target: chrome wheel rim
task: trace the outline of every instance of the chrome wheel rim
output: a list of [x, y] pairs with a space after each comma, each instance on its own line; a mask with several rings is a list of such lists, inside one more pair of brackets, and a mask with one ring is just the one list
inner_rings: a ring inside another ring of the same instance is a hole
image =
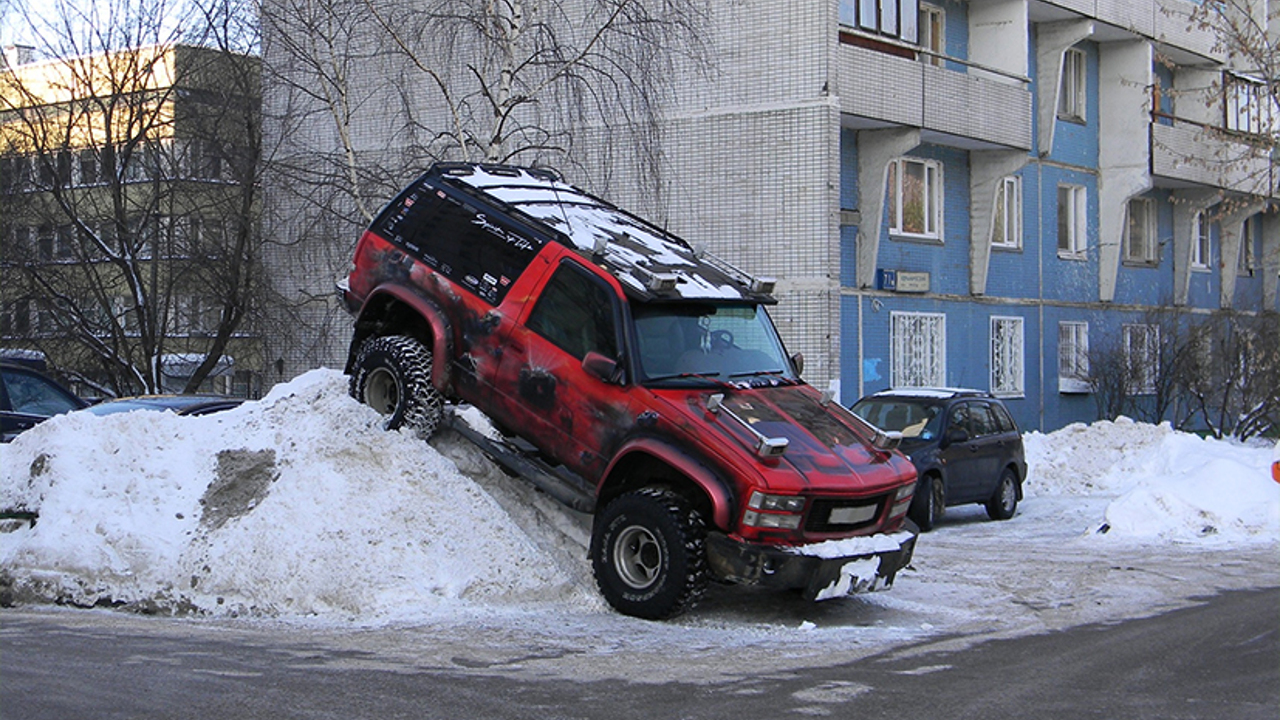
[[663, 563], [663, 555], [662, 548], [655, 536], [645, 528], [633, 525], [626, 528], [620, 533], [614, 546], [613, 563], [621, 580], [631, 588], [639, 590], [645, 589], [657, 582]]
[[368, 373], [365, 385], [365, 403], [383, 415], [392, 415], [399, 401], [400, 393], [399, 384], [395, 374], [384, 368], [376, 368]]

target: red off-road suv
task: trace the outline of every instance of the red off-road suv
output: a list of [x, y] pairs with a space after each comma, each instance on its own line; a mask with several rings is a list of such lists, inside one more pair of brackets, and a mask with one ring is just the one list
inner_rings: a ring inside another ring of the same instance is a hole
[[451, 424], [501, 463], [572, 507], [595, 514], [590, 556], [602, 596], [620, 612], [646, 618], [669, 618], [695, 605], [709, 579], [802, 590], [815, 599], [889, 586], [913, 553], [916, 530], [905, 518], [917, 477], [911, 463], [894, 449], [897, 437], [870, 426], [800, 380], [800, 357], [788, 357], [767, 312], [773, 282], [748, 276], [664, 231], [562, 181], [551, 171], [505, 166], [438, 163], [385, 208], [357, 244], [352, 272], [340, 285], [344, 304], [357, 319], [347, 368], [353, 396], [388, 415], [388, 428], [407, 427], [427, 436], [448, 419], [445, 401], [470, 403], [488, 416], [506, 439], [492, 440], [458, 421]]

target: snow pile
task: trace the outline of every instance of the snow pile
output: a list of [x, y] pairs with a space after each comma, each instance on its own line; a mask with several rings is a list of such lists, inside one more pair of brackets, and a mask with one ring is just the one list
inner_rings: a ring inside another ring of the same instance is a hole
[[[0, 448], [0, 510], [38, 512], [38, 522], [0, 521], [0, 600], [120, 604], [141, 610], [381, 622], [449, 618], [490, 611], [564, 619], [566, 613], [612, 618], [593, 584], [586, 552], [591, 518], [564, 509], [523, 482], [508, 478], [471, 445], [447, 432], [430, 443], [380, 428], [380, 416], [347, 397], [345, 378], [337, 371], [317, 370], [275, 388], [266, 398], [223, 413], [193, 419], [146, 411], [101, 417], [80, 413], [54, 418]], [[926, 608], [948, 618], [1007, 595], [1006, 578], [982, 590], [971, 587], [973, 574], [984, 575], [993, 553], [1052, 555], [1068, 544], [1067, 562], [1022, 571], [1031, 594], [1083, 587], [1098, 579], [1077, 574], [1110, 567], [1116, 538], [1133, 541], [1123, 552], [1126, 558], [1170, 552], [1171, 540], [1189, 540], [1173, 553], [1216, 552], [1223, 543], [1263, 552], [1280, 539], [1280, 486], [1269, 477], [1270, 448], [1209, 440], [1123, 419], [1025, 436], [1030, 471], [1018, 517], [1000, 524], [966, 520], [962, 508], [918, 544], [915, 565], [893, 592], [854, 602], [846, 609], [855, 620], [876, 605]], [[733, 589], [707, 601], [723, 617], [739, 613], [750, 624], [777, 611], [759, 607], [761, 595]], [[801, 551], [822, 556], [902, 541], [892, 537], [854, 539], [810, 546]], [[471, 410], [461, 414], [474, 427], [486, 431], [486, 418]], [[818, 613], [832, 621], [842, 610], [781, 611], [784, 615]], [[850, 584], [863, 575], [856, 565], [845, 576]], [[730, 624], [725, 635], [740, 634], [744, 624]], [[1150, 598], [1139, 593], [1135, 604], [1148, 608]]]
[[0, 534], [0, 582], [16, 595], [84, 604], [111, 603], [169, 612], [192, 610], [217, 614], [314, 615], [369, 618], [403, 616], [461, 603], [499, 604], [551, 602], [594, 605], [599, 602], [546, 546], [531, 538], [499, 502], [436, 450], [410, 435], [382, 431], [379, 415], [348, 398], [341, 373], [319, 369], [274, 389], [266, 398], [225, 413], [193, 418], [148, 411], [98, 417], [83, 412], [54, 418], [0, 449], [0, 509], [39, 512], [37, 523]]
[[1121, 418], [1114, 422], [1102, 421], [1091, 425], [1075, 424], [1050, 434], [1028, 433], [1024, 439], [1029, 467], [1027, 495], [1092, 495], [1112, 498], [1095, 528], [1100, 535], [1167, 540], [1206, 540], [1230, 542], [1274, 542], [1280, 538], [1280, 486], [1269, 478], [1270, 449], [1175, 432], [1166, 424], [1155, 426]]

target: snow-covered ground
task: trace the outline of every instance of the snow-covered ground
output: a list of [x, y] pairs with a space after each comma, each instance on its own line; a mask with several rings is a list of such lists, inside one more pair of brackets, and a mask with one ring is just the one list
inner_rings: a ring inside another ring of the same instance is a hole
[[618, 652], [663, 654], [676, 644], [692, 655], [730, 647], [767, 646], [779, 666], [816, 656], [858, 656], [929, 636], [1018, 634], [1151, 614], [1223, 589], [1280, 585], [1280, 485], [1270, 479], [1271, 447], [1209, 440], [1123, 419], [1025, 436], [1030, 471], [1018, 515], [1008, 522], [989, 522], [979, 506], [951, 508], [936, 530], [921, 537], [913, 563], [890, 591], [807, 604], [793, 594], [714, 586], [699, 609], [670, 623], [651, 623], [615, 615], [595, 591], [586, 554], [590, 517], [569, 511], [498, 470], [466, 442], [448, 432], [427, 444], [405, 434], [381, 431], [379, 416], [350, 399], [341, 373], [317, 369], [233, 411], [194, 419], [147, 411], [99, 417], [84, 413], [53, 418], [0, 449], [0, 509], [39, 512], [35, 526], [10, 520], [0, 535], [0, 590], [20, 603], [109, 604], [147, 611], [276, 622], [336, 633], [345, 628], [430, 628], [435, 642], [454, 643], [499, 659], [554, 647], [557, 657], [580, 653], [583, 673], [606, 674]]

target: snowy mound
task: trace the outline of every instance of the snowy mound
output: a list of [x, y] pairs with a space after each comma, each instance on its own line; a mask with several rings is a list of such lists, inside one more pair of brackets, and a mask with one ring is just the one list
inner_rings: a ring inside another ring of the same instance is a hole
[[593, 605], [598, 602], [557, 548], [542, 538], [534, 540], [496, 498], [432, 447], [409, 435], [381, 430], [379, 416], [348, 397], [342, 374], [320, 369], [274, 389], [266, 398], [225, 413], [193, 418], [145, 411], [99, 417], [82, 412], [54, 418], [0, 449], [0, 509], [38, 512], [38, 522], [0, 534], [0, 582], [18, 597], [84, 604], [124, 604], [164, 612], [389, 618], [434, 612], [448, 606], [551, 602]]
[[1155, 540], [1245, 542], [1275, 542], [1280, 539], [1280, 485], [1271, 480], [1269, 470], [1271, 451], [1265, 446], [1247, 446], [1236, 442], [1207, 439], [1173, 430], [1166, 424], [1155, 426], [1121, 418], [1114, 422], [1102, 421], [1089, 425], [1075, 424], [1049, 434], [1029, 433], [1024, 438], [1029, 468], [1026, 493], [1042, 496], [1065, 495], [1112, 497], [1096, 527], [1099, 535]]

